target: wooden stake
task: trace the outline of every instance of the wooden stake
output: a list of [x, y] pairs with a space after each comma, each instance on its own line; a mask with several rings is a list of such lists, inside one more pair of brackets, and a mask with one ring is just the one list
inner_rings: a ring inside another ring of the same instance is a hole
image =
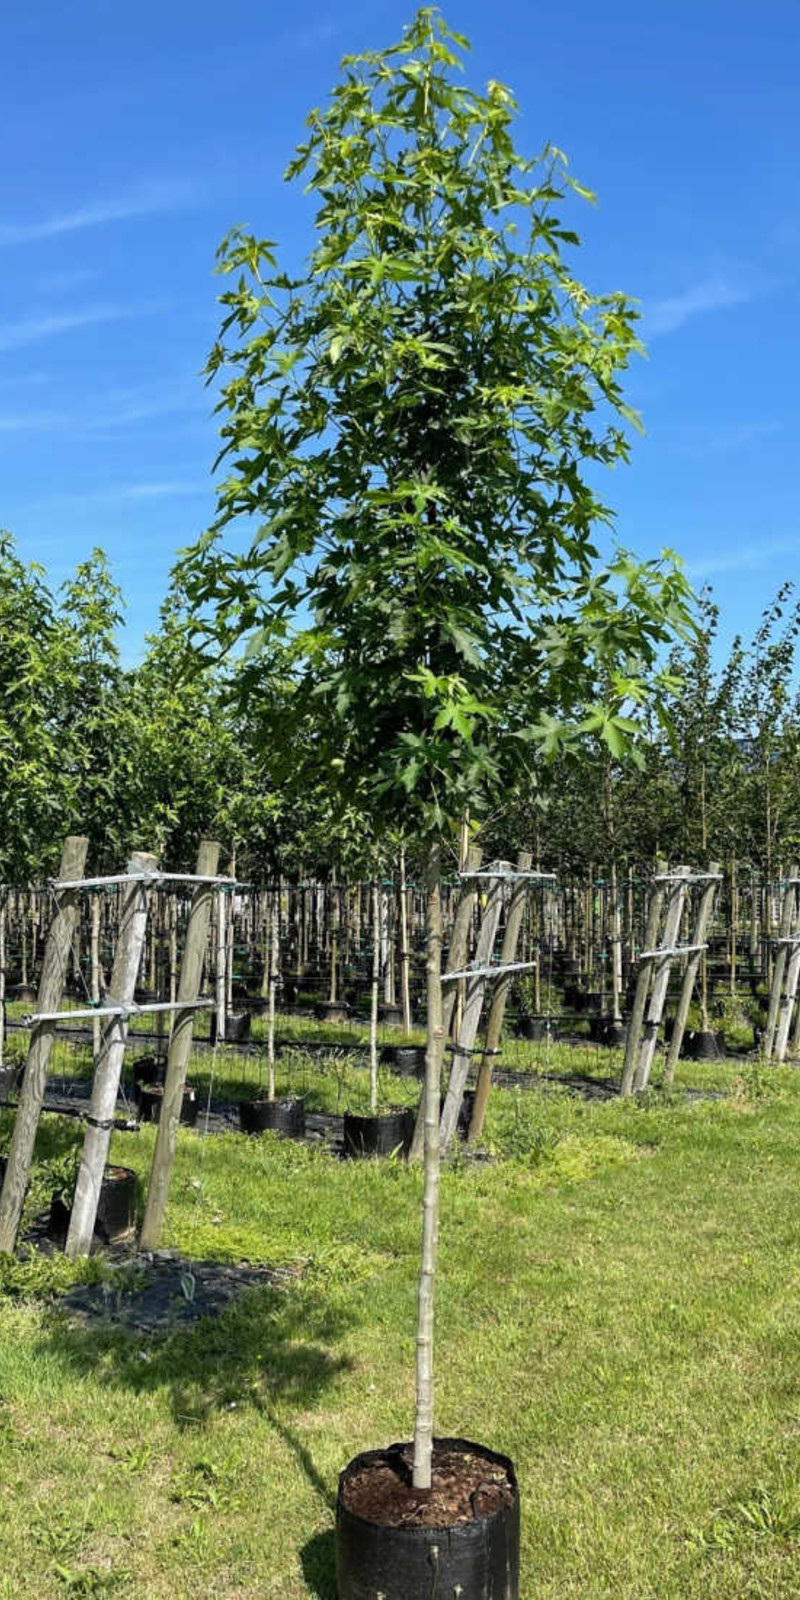
[[[446, 1151], [455, 1133], [471, 1062], [471, 1054], [474, 1046], [489, 980], [484, 975], [466, 979], [467, 990], [462, 1021], [457, 1031], [448, 1087], [441, 1118], [440, 1135], [440, 1146], [442, 1153]], [[490, 888], [475, 951], [475, 964], [479, 969], [491, 964], [503, 902], [503, 884], [495, 881]]]
[[[128, 1024], [125, 1015], [106, 1019], [102, 1030], [100, 1050], [96, 1066], [81, 1163], [77, 1181], [66, 1245], [66, 1254], [72, 1259], [88, 1254], [91, 1246], [120, 1081]], [[122, 904], [120, 926], [112, 972], [111, 987], [113, 998], [124, 1006], [132, 1002], [142, 957], [147, 926], [150, 895], [146, 887], [133, 881], [126, 888]], [[157, 870], [157, 857], [145, 852], [134, 852], [129, 863], [130, 872], [148, 873]]]
[[[477, 894], [476, 882], [473, 878], [462, 884], [453, 924], [448, 953], [450, 970], [459, 970], [466, 960], [472, 916]], [[425, 1131], [425, 1095], [420, 1101], [409, 1160], [419, 1160], [423, 1154]], [[449, 985], [442, 998], [442, 1021], [446, 1037], [449, 1032], [456, 1000], [455, 985]], [[470, 872], [476, 872], [481, 865], [482, 851], [476, 846], [471, 846], [468, 853], [467, 867]], [[441, 895], [438, 906], [441, 917]]]
[[[469, 1142], [475, 1142], [481, 1137], [491, 1084], [495, 1052], [499, 1046], [502, 1033], [506, 1004], [511, 982], [511, 977], [497, 980], [490, 1011], [468, 1136]], [[501, 964], [507, 964], [515, 961], [529, 887], [524, 881], [516, 885], [513, 892], [505, 927], [501, 955]], [[521, 851], [517, 859], [517, 870], [530, 871], [532, 855]]]
[[[672, 955], [656, 956], [653, 966], [653, 982], [634, 1087], [638, 1093], [648, 1086], [670, 975]], [[691, 870], [689, 866], [678, 866], [675, 870], [675, 881], [668, 884], [663, 936], [663, 951], [671, 951], [679, 938], [688, 878]]]
[[[56, 1032], [56, 1024], [49, 1023], [36, 1026], [32, 1033], [0, 1202], [0, 1252], [13, 1253], [29, 1177], [36, 1135], [45, 1092], [47, 1067]], [[37, 1006], [38, 1011], [56, 1011], [61, 1004], [74, 932], [80, 909], [81, 890], [63, 891], [58, 898], [58, 910], [51, 926], [45, 949]], [[83, 875], [88, 848], [88, 838], [72, 836], [66, 840], [61, 859], [60, 876], [75, 881]]]
[[[194, 1011], [177, 1011], [169, 1048], [165, 1084], [140, 1243], [140, 1249], [150, 1251], [158, 1248], [164, 1221], [193, 1035]], [[213, 902], [213, 887], [199, 884], [193, 896], [182, 959], [177, 1002], [188, 1005], [198, 998], [201, 982]], [[221, 846], [215, 841], [201, 841], [198, 853], [196, 874], [213, 876], [217, 870]]]
[[[644, 1019], [652, 972], [651, 960], [645, 960], [640, 963], [633, 1006], [629, 1023], [625, 1054], [619, 1092], [624, 1098], [632, 1093], [639, 1057]], [[644, 940], [644, 948], [650, 950], [656, 945], [664, 899], [664, 884], [656, 881], [652, 884], [648, 908], [648, 915]], [[656, 879], [666, 871], [666, 863], [659, 859], [656, 863]]]
[[[664, 1085], [669, 1087], [673, 1082], [695, 984], [703, 952], [697, 949], [688, 957], [663, 1079]], [[697, 945], [703, 944], [713, 915], [719, 883], [712, 881], [707, 884], [702, 893], [695, 930], [691, 942]], [[709, 869], [712, 874], [719, 870], [717, 863], [712, 863]]]
[[[789, 947], [785, 942], [779, 942], [774, 962], [767, 1020], [762, 1047], [763, 1057], [768, 1060], [773, 1058], [773, 1054], [784, 979], [788, 959]], [[795, 885], [791, 882], [785, 885], [779, 927], [779, 940], [786, 941], [791, 935], [794, 923], [797, 894]], [[798, 876], [797, 862], [793, 862], [788, 875], [791, 880]], [[768, 896], [771, 900], [771, 888]]]

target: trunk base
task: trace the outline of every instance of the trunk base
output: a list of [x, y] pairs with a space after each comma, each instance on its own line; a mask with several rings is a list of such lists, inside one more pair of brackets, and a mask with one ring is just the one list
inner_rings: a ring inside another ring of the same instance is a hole
[[386, 1600], [430, 1600], [431, 1594], [458, 1595], [464, 1600], [519, 1600], [519, 1493], [511, 1460], [463, 1439], [434, 1440], [432, 1493], [421, 1495], [413, 1489], [411, 1480], [412, 1446], [399, 1445], [358, 1455], [341, 1474], [337, 1505], [336, 1550], [339, 1600], [367, 1600], [379, 1594]]

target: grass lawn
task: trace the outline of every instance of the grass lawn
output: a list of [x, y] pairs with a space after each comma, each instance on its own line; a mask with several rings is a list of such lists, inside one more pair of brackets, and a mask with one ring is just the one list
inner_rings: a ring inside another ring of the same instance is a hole
[[[800, 1223], [797, 1172], [800, 1143], [800, 1078], [790, 1070], [684, 1064], [682, 1082], [727, 1090], [725, 1099], [648, 1094], [641, 1103], [583, 1102], [559, 1090], [495, 1092], [486, 1133], [494, 1162], [457, 1161], [444, 1172], [438, 1323], [438, 1427], [505, 1449], [516, 1461], [523, 1494], [522, 1599], [797, 1596], [800, 1549]], [[356, 1450], [410, 1435], [421, 1176], [398, 1163], [343, 1163], [321, 1148], [182, 1132], [165, 1242], [192, 1257], [295, 1265], [299, 1275], [285, 1287], [254, 1290], [217, 1321], [159, 1343], [68, 1327], [44, 1291], [51, 1280], [75, 1275], [66, 1262], [0, 1273], [0, 1596], [113, 1593], [150, 1600], [206, 1596], [334, 1600], [331, 1527], [337, 1471]], [[363, 1074], [348, 1064], [345, 1085], [306, 1064], [306, 1092], [323, 1103], [359, 1092]], [[114, 1136], [111, 1159], [147, 1171], [153, 1130]], [[550, 1050], [545, 1070], [598, 1069], [599, 1054]], [[77, 1136], [76, 1126], [47, 1117], [40, 1136], [44, 1154]], [[242, 1069], [220, 1052], [219, 1093]]]

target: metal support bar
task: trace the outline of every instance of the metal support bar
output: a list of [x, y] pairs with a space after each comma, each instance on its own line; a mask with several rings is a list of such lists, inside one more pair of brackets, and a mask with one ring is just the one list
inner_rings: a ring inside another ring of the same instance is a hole
[[488, 869], [480, 871], [463, 872], [458, 875], [461, 880], [470, 879], [485, 879], [493, 881], [518, 881], [523, 880], [556, 881], [556, 874], [530, 871], [500, 870], [494, 871]]
[[695, 883], [711, 881], [722, 881], [723, 873], [705, 873], [703, 874], [692, 874], [688, 876], [671, 874], [658, 875], [651, 881], [665, 883], [684, 882], [690, 885]]
[[674, 946], [669, 948], [640, 951], [637, 959], [641, 961], [648, 959], [669, 958], [686, 954], [691, 954], [708, 949], [708, 943], [703, 943], [694, 945]]
[[128, 1005], [119, 1005], [103, 1006], [59, 1012], [29, 1014], [23, 1018], [24, 1025], [30, 1027], [45, 1023], [72, 1022], [78, 1019], [93, 1019], [97, 1017], [118, 1017], [127, 1018], [141, 1014], [186, 1011], [192, 1009], [213, 1009], [216, 1003], [212, 998], [206, 998], [191, 1002], [156, 1002], [139, 1005], [132, 1002]]
[[494, 964], [486, 966], [472, 966], [461, 970], [443, 974], [441, 979], [443, 983], [479, 977], [497, 978], [513, 972], [536, 969], [536, 961], [530, 961], [520, 963]]
[[188, 874], [154, 871], [149, 873], [129, 873], [76, 880], [47, 880], [48, 887], [55, 891], [75, 889], [87, 889], [131, 883], [156, 884], [167, 882], [176, 882], [192, 884], [203, 883], [246, 889], [250, 886], [230, 876], [200, 876]]

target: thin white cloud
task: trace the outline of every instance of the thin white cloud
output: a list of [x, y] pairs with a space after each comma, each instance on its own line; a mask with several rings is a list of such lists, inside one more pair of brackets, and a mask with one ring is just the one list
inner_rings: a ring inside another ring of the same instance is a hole
[[[191, 415], [202, 421], [205, 412], [200, 385], [186, 380], [169, 379], [157, 385], [137, 386], [101, 392], [76, 395], [70, 404], [26, 409], [0, 410], [0, 433], [23, 433], [56, 432], [73, 436], [111, 435], [116, 431], [167, 416]], [[7, 380], [6, 388], [13, 388], [11, 380]]]
[[198, 497], [208, 495], [211, 491], [210, 480], [204, 483], [200, 478], [187, 479], [157, 480], [112, 485], [98, 489], [93, 488], [83, 493], [67, 493], [55, 494], [39, 500], [27, 503], [25, 509], [29, 511], [55, 508], [83, 510], [91, 506], [110, 507], [133, 504], [164, 499]]
[[97, 280], [99, 274], [97, 270], [85, 268], [51, 273], [34, 280], [33, 286], [36, 292], [44, 295], [69, 293], [78, 288]]
[[644, 317], [645, 335], [650, 338], [677, 331], [691, 318], [701, 314], [723, 310], [745, 303], [756, 297], [763, 289], [735, 283], [721, 276], [715, 276], [701, 281], [677, 295], [654, 303], [649, 309], [645, 307]]
[[99, 304], [78, 308], [74, 311], [47, 314], [0, 324], [0, 352], [15, 350], [87, 326], [121, 320], [158, 311], [164, 307], [154, 304], [135, 307], [110, 304]]
[[687, 573], [693, 578], [761, 570], [774, 558], [787, 555], [797, 556], [800, 551], [800, 537], [789, 537], [776, 540], [753, 540], [741, 545], [687, 563]]
[[191, 203], [197, 194], [195, 188], [185, 180], [171, 180], [167, 179], [142, 183], [125, 193], [81, 205], [72, 210], [52, 215], [47, 218], [16, 224], [0, 225], [0, 246], [9, 246], [35, 242], [86, 229], [174, 210]]
[[776, 420], [768, 421], [735, 423], [709, 430], [677, 445], [677, 453], [691, 459], [704, 459], [709, 456], [735, 454], [785, 431], [787, 425], [785, 421]]

